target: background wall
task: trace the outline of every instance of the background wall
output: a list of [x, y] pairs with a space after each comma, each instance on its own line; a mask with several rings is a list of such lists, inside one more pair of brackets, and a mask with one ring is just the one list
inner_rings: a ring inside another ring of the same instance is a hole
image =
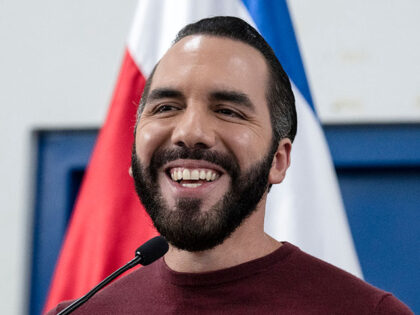
[[66, 1], [43, 0], [39, 1], [0, 0], [0, 141], [1, 145], [0, 182], [0, 243], [2, 256], [0, 260], [0, 293], [1, 299], [0, 314], [23, 314], [26, 304], [29, 265], [31, 252], [31, 233], [32, 227], [35, 153], [32, 132], [40, 128], [63, 128], [96, 127], [100, 126], [105, 116], [124, 51], [125, 42], [137, 2], [136, 0], [115, 1], [99, 0], [84, 1], [80, 0]]
[[287, 2], [291, 8], [310, 86], [319, 115], [323, 123], [374, 122], [407, 122], [420, 120], [420, 64], [418, 60], [420, 49], [420, 37], [416, 35], [419, 26], [420, 2], [413, 0], [402, 0], [338, 1], [330, 0], [314, 1], [292, 0]]
[[[0, 241], [2, 256], [0, 260], [0, 295], [2, 299], [0, 314], [22, 314], [25, 308], [31, 243], [35, 156], [33, 131], [38, 129], [99, 127], [104, 119], [120, 64], [125, 43], [137, 0], [124, 1], [124, 5], [115, 1], [59, 1], [45, 0], [36, 2], [0, 0], [0, 138], [1, 147], [0, 156]], [[417, 33], [419, 25], [420, 2], [414, 0], [370, 1], [357, 0], [345, 2], [329, 0], [315, 1], [293, 0], [289, 3], [314, 100], [322, 123], [393, 122], [420, 122], [420, 67], [417, 59], [420, 54], [420, 40]]]

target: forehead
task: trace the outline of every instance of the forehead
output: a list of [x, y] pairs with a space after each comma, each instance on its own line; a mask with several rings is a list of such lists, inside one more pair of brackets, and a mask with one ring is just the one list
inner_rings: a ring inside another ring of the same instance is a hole
[[151, 90], [157, 87], [169, 87], [187, 90], [195, 89], [203, 91], [210, 88], [235, 89], [250, 95], [251, 98], [265, 98], [265, 93], [268, 77], [268, 72], [266, 63], [264, 58], [260, 52], [251, 46], [245, 43], [227, 38], [204, 35], [192, 35], [184, 38], [172, 46], [164, 56], [159, 63], [154, 74], [151, 86]]

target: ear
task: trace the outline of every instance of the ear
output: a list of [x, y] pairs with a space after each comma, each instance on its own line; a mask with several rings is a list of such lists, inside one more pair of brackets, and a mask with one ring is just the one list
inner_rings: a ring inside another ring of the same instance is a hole
[[132, 177], [133, 177], [132, 167], [130, 165], [128, 172], [131, 178]]
[[290, 164], [290, 156], [292, 145], [290, 139], [284, 137], [279, 143], [277, 150], [274, 155], [268, 179], [270, 184], [276, 184], [281, 183], [284, 179], [288, 168]]

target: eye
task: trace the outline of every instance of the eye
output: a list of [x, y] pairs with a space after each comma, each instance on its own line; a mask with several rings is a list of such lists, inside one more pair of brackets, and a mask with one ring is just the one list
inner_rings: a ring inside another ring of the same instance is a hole
[[226, 108], [220, 108], [216, 110], [216, 113], [222, 114], [222, 115], [235, 118], [241, 118], [242, 120], [243, 116], [241, 114], [233, 110]]
[[167, 104], [163, 104], [158, 106], [154, 109], [153, 113], [156, 114], [168, 112], [178, 110], [179, 108], [173, 105]]

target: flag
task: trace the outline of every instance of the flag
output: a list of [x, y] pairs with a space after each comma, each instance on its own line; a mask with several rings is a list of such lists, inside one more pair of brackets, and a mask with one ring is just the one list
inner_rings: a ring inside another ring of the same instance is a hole
[[328, 148], [314, 109], [286, 1], [230, 0], [219, 1], [209, 0], [140, 0], [128, 39], [127, 48], [107, 118], [101, 130], [79, 194], [57, 264], [45, 309], [50, 309], [61, 301], [79, 297], [120, 266], [132, 258], [134, 249], [157, 233], [135, 194], [133, 182], [128, 173], [130, 161], [136, 110], [146, 79], [156, 63], [170, 46], [177, 32], [185, 25], [203, 18], [218, 15], [227, 15], [240, 17], [258, 29], [272, 47], [292, 80], [298, 115], [298, 132], [293, 146], [291, 166], [283, 183], [272, 188], [268, 198], [265, 230], [276, 239], [290, 241], [304, 250], [322, 259], [332, 263], [358, 276], [361, 274]]
[[134, 185], [128, 172], [131, 161], [131, 151], [137, 106], [145, 83], [145, 76], [140, 72], [127, 49], [106, 120], [100, 132], [76, 202], [50, 287], [50, 291], [44, 309], [49, 310], [61, 301], [77, 298], [83, 295], [108, 275], [133, 258], [135, 249], [146, 240], [157, 234], [150, 219], [139, 202], [134, 189]]

